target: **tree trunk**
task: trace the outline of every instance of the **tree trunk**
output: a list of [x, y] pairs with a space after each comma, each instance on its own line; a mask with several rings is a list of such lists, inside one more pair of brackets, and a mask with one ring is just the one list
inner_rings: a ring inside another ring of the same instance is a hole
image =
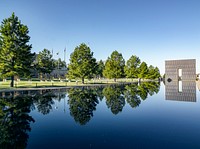
[[82, 84], [84, 84], [84, 77], [82, 77]]
[[14, 76], [11, 76], [11, 80], [10, 87], [14, 87]]
[[114, 78], [114, 82], [116, 82], [116, 78]]

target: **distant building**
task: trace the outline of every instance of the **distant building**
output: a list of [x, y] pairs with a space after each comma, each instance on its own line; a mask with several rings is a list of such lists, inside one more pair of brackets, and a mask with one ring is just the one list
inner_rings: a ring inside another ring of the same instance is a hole
[[189, 81], [193, 80], [192, 81], [196, 80], [196, 60], [194, 59], [189, 59], [185, 60], [169, 60], [165, 61], [165, 81], [166, 81], [170, 79], [172, 81], [177, 81], [181, 80], [185, 81]]

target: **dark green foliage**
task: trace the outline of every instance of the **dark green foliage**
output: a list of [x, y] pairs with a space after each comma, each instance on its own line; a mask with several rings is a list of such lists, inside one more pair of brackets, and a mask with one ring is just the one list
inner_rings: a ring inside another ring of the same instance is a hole
[[138, 94], [138, 86], [135, 82], [134, 84], [132, 84], [128, 86], [125, 87], [124, 96], [127, 102], [128, 104], [129, 102], [129, 105], [133, 108], [138, 107], [141, 102], [140, 98]]
[[147, 64], [144, 62], [142, 62], [139, 68], [138, 78], [146, 78], [148, 74], [149, 73]]
[[29, 114], [33, 105], [33, 104], [32, 100], [30, 96], [26, 96], [22, 96], [0, 97], [0, 148], [3, 149], [22, 149], [26, 148], [28, 141], [29, 136], [28, 134], [31, 130], [30, 123], [35, 121], [34, 120]]
[[103, 72], [103, 75], [107, 78], [112, 79], [110, 78], [114, 78], [115, 82], [117, 77], [118, 78], [124, 77], [124, 71], [125, 61], [121, 53], [116, 52], [118, 51], [113, 51], [110, 58], [109, 56], [105, 64], [105, 68]]
[[144, 100], [148, 97], [148, 93], [151, 97], [154, 93], [158, 93], [158, 92], [160, 88], [160, 83], [158, 82], [142, 82], [138, 87], [138, 94], [142, 100]]
[[38, 94], [34, 97], [34, 102], [39, 112], [43, 114], [44, 115], [49, 114], [52, 109], [52, 105], [54, 104], [53, 98], [57, 97], [51, 92], [46, 92], [48, 93], [43, 93], [42, 95]]
[[135, 56], [132, 55], [128, 61], [126, 63], [125, 69], [124, 67], [125, 73], [127, 78], [137, 78], [138, 76], [139, 71], [138, 68], [140, 64], [140, 60], [139, 57]]
[[83, 43], [79, 46], [75, 48], [74, 52], [70, 55], [70, 63], [68, 67], [69, 71], [68, 72], [68, 77], [71, 78], [80, 78], [82, 79], [82, 83], [84, 83], [84, 79], [87, 78], [91, 78], [96, 71], [97, 67], [96, 59], [94, 58], [93, 57], [93, 53], [87, 45]]
[[51, 52], [47, 49], [42, 50], [44, 51], [39, 52], [38, 57], [37, 55], [36, 66], [37, 71], [41, 74], [47, 74], [51, 73], [54, 68], [55, 68], [54, 61], [53, 61]]
[[96, 110], [96, 105], [99, 103], [96, 92], [95, 90], [90, 88], [88, 89], [77, 89], [73, 88], [69, 90], [68, 95], [69, 99], [68, 102], [70, 110], [70, 115], [75, 118], [73, 119], [77, 122], [82, 125], [85, 125], [90, 120], [93, 115], [93, 111]]
[[103, 76], [103, 71], [105, 67], [105, 66], [102, 60], [101, 60], [96, 64], [98, 64], [96, 74], [97, 77], [102, 78]]
[[57, 59], [59, 60], [54, 60], [54, 62], [53, 62], [55, 67], [59, 69], [68, 67], [66, 66], [66, 62], [61, 60], [61, 58]]
[[16, 15], [13, 13], [11, 17], [3, 20], [3, 21], [0, 27], [0, 68], [1, 76], [6, 78], [7, 77], [11, 77], [12, 81], [11, 82], [11, 87], [15, 86], [14, 85], [14, 76], [25, 77], [29, 76], [30, 75], [30, 71], [31, 65], [33, 61], [34, 54], [31, 53], [31, 50], [32, 46], [27, 44], [28, 43], [30, 38], [28, 35], [29, 31], [27, 26], [23, 25]]
[[106, 103], [109, 109], [110, 108], [112, 112], [112, 113], [116, 115], [117, 114], [122, 111], [122, 110], [125, 105], [125, 100], [123, 95], [121, 94], [124, 92], [122, 92], [124, 88], [114, 87], [105, 87], [103, 90], [103, 95], [104, 95], [106, 99]]
[[155, 79], [160, 77], [161, 76], [158, 68], [156, 67], [154, 68], [151, 64], [148, 69], [148, 73], [146, 77], [148, 79]]

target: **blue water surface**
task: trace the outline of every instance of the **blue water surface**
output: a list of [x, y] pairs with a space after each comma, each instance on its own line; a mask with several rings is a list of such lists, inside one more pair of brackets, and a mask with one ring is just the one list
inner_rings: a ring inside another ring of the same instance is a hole
[[[110, 86], [78, 88], [62, 90], [51, 90], [31, 93], [30, 97], [30, 103], [26, 111], [23, 105], [20, 112], [16, 112], [15, 119], [20, 119], [19, 123], [8, 126], [2, 123], [11, 123], [13, 119], [12, 117], [13, 113], [9, 111], [11, 100], [16, 102], [16, 96], [9, 100], [2, 97], [6, 102], [2, 103], [3, 111], [9, 113], [6, 118], [5, 114], [1, 116], [2, 121], [1, 130], [2, 134], [10, 133], [17, 128], [21, 129], [9, 137], [4, 137], [0, 138], [2, 148], [10, 147], [35, 149], [54, 148], [68, 148], [76, 149], [93, 148], [97, 149], [108, 148], [116, 148], [161, 149], [169, 149], [176, 148], [187, 149], [189, 148], [196, 149], [200, 148], [200, 91], [195, 86], [195, 90], [191, 90], [187, 88], [181, 92], [175, 92], [171, 93], [163, 83], [147, 83], [135, 84], [120, 86]], [[26, 123], [21, 124], [21, 118], [18, 118], [21, 113], [26, 113]], [[26, 133], [25, 139], [16, 139], [19, 133]], [[187, 102], [187, 97], [182, 92], [186, 92], [191, 98]], [[184, 95], [182, 98], [185, 101], [180, 100], [180, 95]], [[33, 121], [27, 118], [27, 116], [31, 117]], [[169, 100], [167, 95], [172, 95]], [[24, 95], [20, 95], [20, 101]], [[12, 106], [16, 108], [21, 106]], [[28, 98], [22, 101], [29, 100]], [[9, 141], [4, 141], [9, 138]]]

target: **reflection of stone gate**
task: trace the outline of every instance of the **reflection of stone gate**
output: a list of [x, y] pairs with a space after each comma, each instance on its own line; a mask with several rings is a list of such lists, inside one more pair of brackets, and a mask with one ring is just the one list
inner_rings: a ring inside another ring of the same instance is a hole
[[[165, 87], [165, 99], [167, 100], [184, 101], [192, 102], [196, 102], [196, 82], [194, 81], [173, 81], [171, 82], [166, 82]], [[180, 89], [180, 85], [179, 83], [181, 82], [181, 91]]]
[[194, 59], [189, 59], [187, 60], [169, 60], [165, 61], [165, 76], [166, 82], [169, 78], [173, 81], [183, 80], [184, 81], [195, 81], [196, 77], [196, 60]]

